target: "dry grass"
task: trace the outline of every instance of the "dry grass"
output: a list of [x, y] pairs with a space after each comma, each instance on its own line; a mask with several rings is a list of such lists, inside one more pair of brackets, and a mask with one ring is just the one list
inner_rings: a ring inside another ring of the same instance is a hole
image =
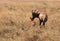
[[[35, 1], [29, 0], [31, 1], [26, 0], [28, 1], [16, 0], [1, 0], [0, 3], [0, 41], [60, 41], [60, 4], [59, 6], [60, 2], [60, 1]], [[48, 16], [48, 20], [46, 24], [46, 28], [42, 28], [44, 27], [40, 28], [38, 22], [39, 24], [38, 19], [35, 19], [36, 23], [36, 26], [32, 26], [32, 24], [29, 18], [30, 18], [31, 14], [31, 10], [37, 8], [40, 12], [42, 7], [43, 8], [46, 7], [46, 11], [49, 17]]]

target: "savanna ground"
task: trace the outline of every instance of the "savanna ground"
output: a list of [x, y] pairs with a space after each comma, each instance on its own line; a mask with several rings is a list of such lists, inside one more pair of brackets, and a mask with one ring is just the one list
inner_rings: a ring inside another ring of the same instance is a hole
[[[0, 0], [0, 41], [60, 41], [60, 1], [40, 1], [34, 0], [36, 1], [29, 0], [31, 1], [27, 0], [26, 1], [22, 0]], [[45, 7], [46, 8], [46, 12], [48, 15], [48, 20], [46, 24], [46, 26], [44, 29], [43, 27], [41, 28], [40, 29], [38, 19], [35, 19], [36, 23], [35, 27], [34, 25], [33, 27], [32, 24], [29, 18], [30, 18], [31, 14], [31, 10], [35, 8], [37, 8], [40, 12], [42, 7], [43, 9]]]

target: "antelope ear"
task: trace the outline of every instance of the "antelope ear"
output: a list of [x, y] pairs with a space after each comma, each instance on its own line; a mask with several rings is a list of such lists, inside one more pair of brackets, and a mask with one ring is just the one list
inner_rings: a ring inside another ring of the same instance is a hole
[[32, 11], [33, 13], [36, 12], [36, 9], [33, 9]]

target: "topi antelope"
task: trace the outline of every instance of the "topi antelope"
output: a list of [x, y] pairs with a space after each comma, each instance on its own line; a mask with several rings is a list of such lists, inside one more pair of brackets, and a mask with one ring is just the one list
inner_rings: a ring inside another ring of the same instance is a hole
[[39, 25], [41, 26], [43, 22], [43, 26], [45, 27], [45, 23], [47, 22], [48, 16], [47, 14], [43, 12], [41, 13], [38, 12], [38, 10], [32, 10], [32, 17], [30, 17], [31, 21], [33, 21], [34, 24], [32, 25], [35, 25], [34, 19], [37, 18], [39, 19]]

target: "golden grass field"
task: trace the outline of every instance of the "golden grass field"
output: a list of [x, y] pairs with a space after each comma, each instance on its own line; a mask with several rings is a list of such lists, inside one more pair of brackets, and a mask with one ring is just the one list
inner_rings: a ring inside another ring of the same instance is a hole
[[[0, 0], [0, 41], [60, 41], [60, 1], [54, 1], [56, 0], [52, 1], [54, 0], [49, 1], [49, 0], [48, 1], [40, 0], [34, 0], [36, 1], [32, 0]], [[34, 26], [32, 26], [32, 23], [30, 19], [32, 9], [36, 9], [35, 8], [39, 10], [40, 12], [42, 7], [43, 9], [45, 7], [46, 8], [46, 12], [48, 15], [48, 20], [46, 24], [46, 26], [47, 27], [43, 28], [44, 27], [40, 28], [38, 19], [35, 19], [36, 25]]]

